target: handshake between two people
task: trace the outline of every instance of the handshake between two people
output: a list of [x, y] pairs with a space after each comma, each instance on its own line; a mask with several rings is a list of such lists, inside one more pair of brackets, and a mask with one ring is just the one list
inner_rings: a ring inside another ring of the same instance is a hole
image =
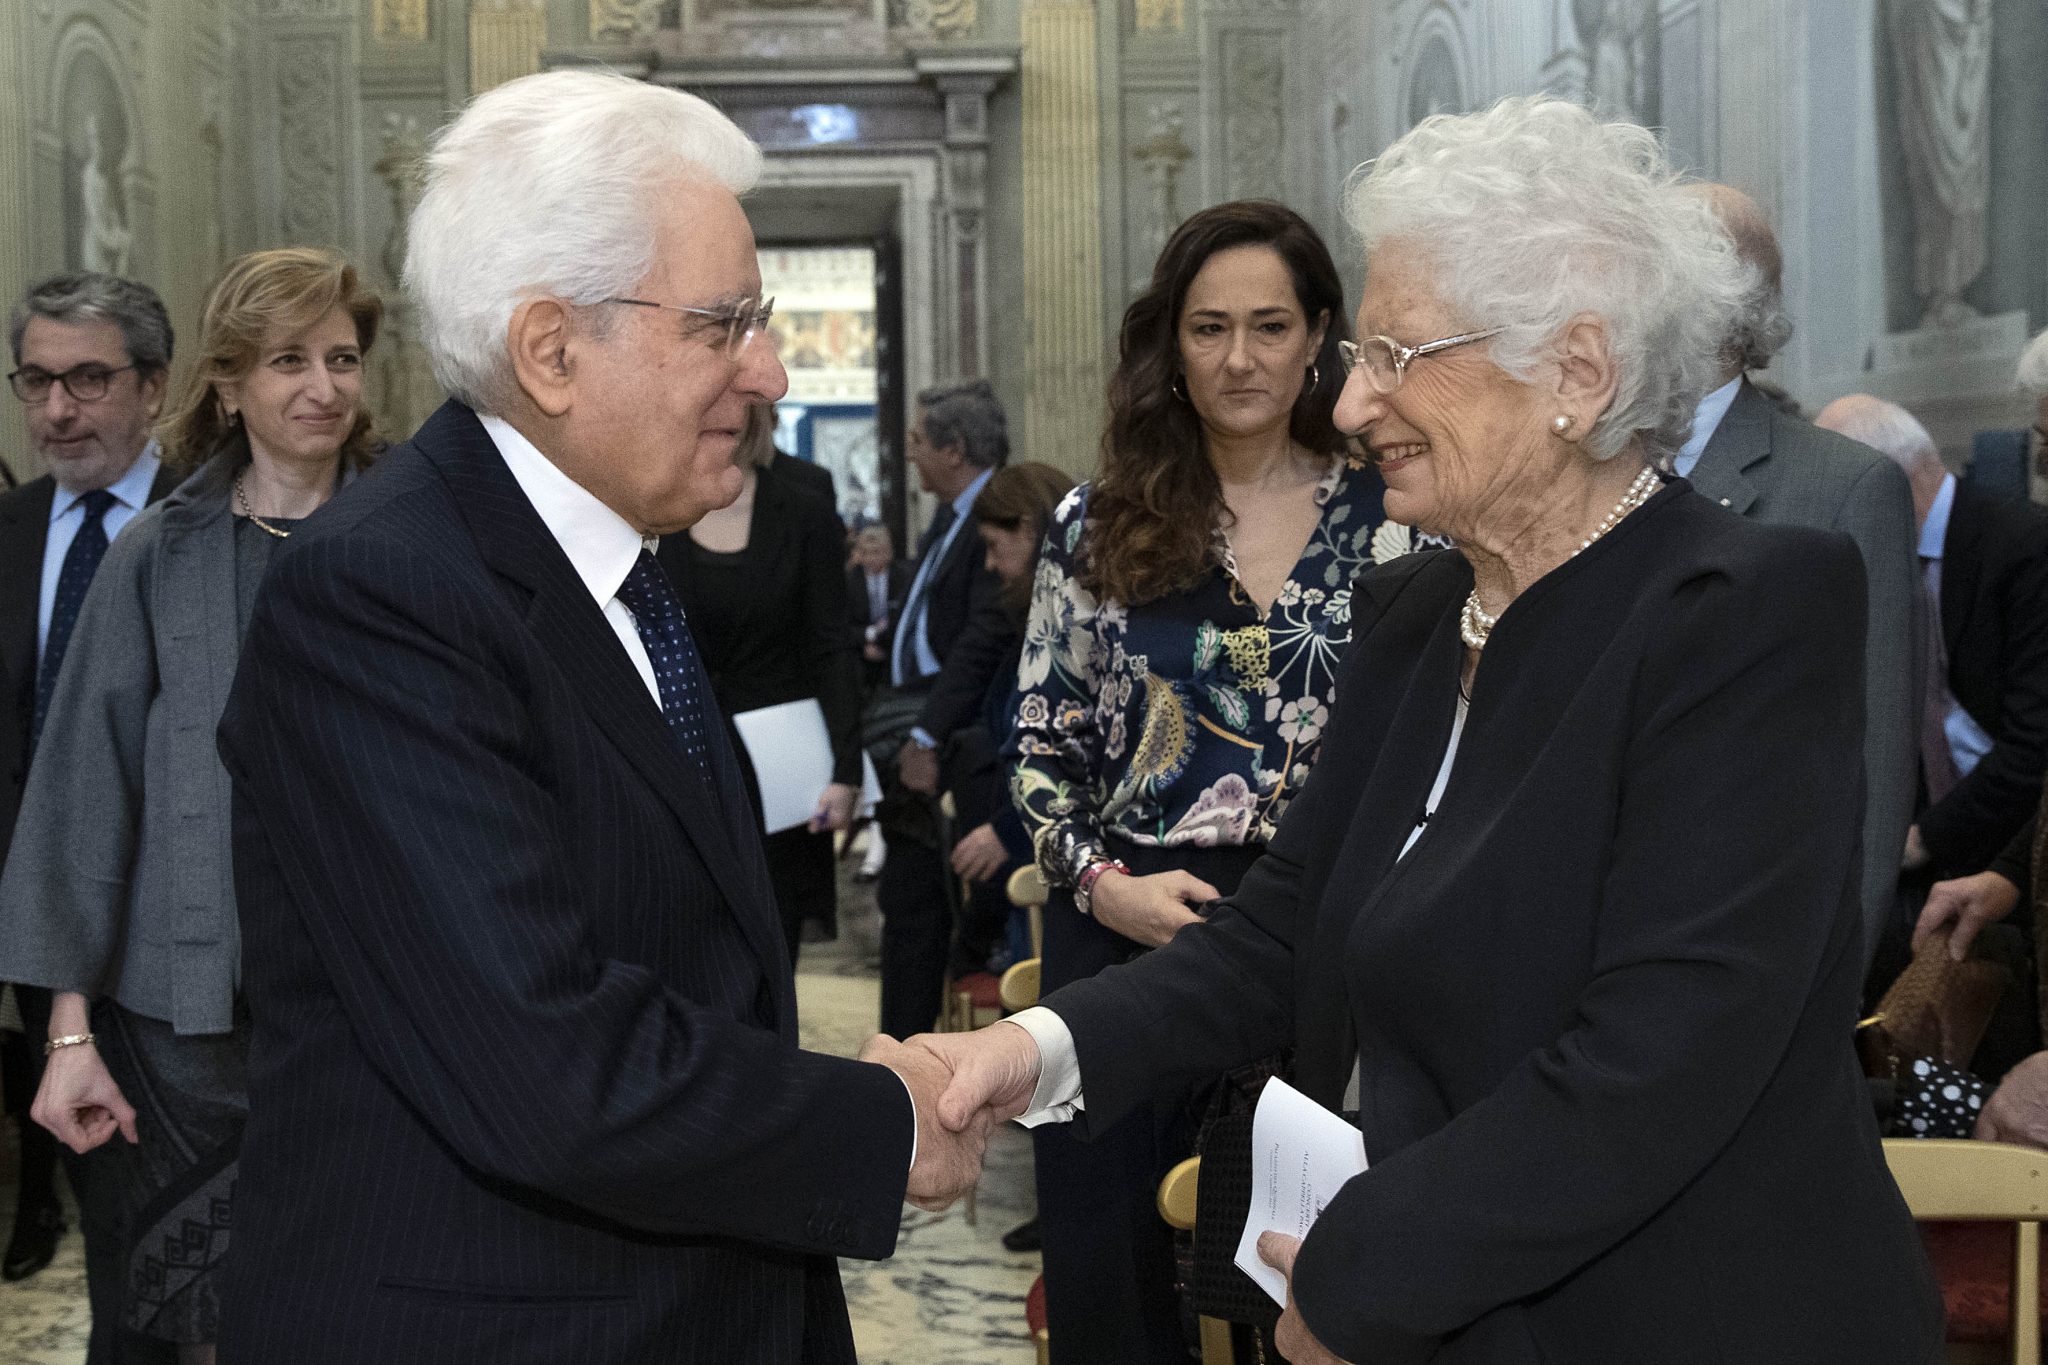
[[888, 1066], [909, 1086], [915, 1112], [916, 1152], [905, 1197], [919, 1208], [941, 1210], [972, 1189], [980, 1176], [988, 1135], [995, 1126], [1025, 1113], [1043, 1067], [1036, 1042], [1024, 1028], [1006, 1021], [970, 1033], [920, 1034], [903, 1042], [878, 1034], [863, 1047], [859, 1060]]

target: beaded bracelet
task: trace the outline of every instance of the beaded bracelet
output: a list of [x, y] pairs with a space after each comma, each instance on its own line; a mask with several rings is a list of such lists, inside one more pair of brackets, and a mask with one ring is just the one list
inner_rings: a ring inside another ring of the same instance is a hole
[[1077, 909], [1085, 915], [1092, 915], [1092, 892], [1095, 884], [1102, 874], [1109, 871], [1116, 871], [1127, 876], [1132, 875], [1129, 867], [1119, 860], [1105, 859], [1090, 864], [1081, 874], [1076, 884], [1075, 901]]
[[45, 1056], [49, 1056], [59, 1049], [96, 1042], [96, 1035], [90, 1032], [49, 1039], [45, 1045]]

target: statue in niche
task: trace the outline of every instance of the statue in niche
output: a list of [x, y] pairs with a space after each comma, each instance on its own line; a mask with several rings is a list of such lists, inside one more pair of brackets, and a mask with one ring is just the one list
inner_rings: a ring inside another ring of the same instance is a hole
[[1588, 100], [1595, 110], [1640, 124], [1655, 121], [1654, 95], [1657, 27], [1653, 0], [1573, 0], [1573, 16], [1587, 64], [1586, 83]]
[[1161, 251], [1182, 217], [1178, 195], [1181, 172], [1195, 156], [1184, 137], [1185, 117], [1179, 105], [1163, 104], [1149, 107], [1147, 135], [1128, 149], [1132, 160], [1143, 172], [1152, 192], [1151, 222], [1142, 239], [1150, 250], [1140, 268], [1143, 274], [1149, 276], [1151, 258]]
[[1886, 0], [1884, 8], [1896, 76], [1896, 110], [1914, 230], [1914, 288], [1924, 305], [1923, 325], [1954, 327], [1977, 315], [1960, 297], [1987, 266], [1990, 171], [1989, 89], [1992, 17], [1991, 0]]
[[79, 263], [84, 270], [117, 275], [129, 274], [132, 237], [122, 206], [120, 186], [113, 171], [106, 164], [97, 111], [86, 114], [80, 132], [78, 181], [79, 207]]
[[1435, 114], [1463, 112], [1466, 106], [1456, 61], [1444, 36], [1439, 32], [1430, 35], [1414, 63], [1409, 90], [1407, 117], [1410, 127]]

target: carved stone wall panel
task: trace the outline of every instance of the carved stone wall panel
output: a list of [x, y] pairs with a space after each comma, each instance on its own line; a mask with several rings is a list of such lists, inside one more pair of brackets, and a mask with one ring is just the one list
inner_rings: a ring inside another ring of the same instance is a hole
[[[33, 175], [30, 142], [31, 104], [27, 98], [0, 100], [0, 289], [8, 299], [18, 298], [25, 289], [35, 268], [31, 240]], [[30, 91], [29, 70], [30, 16], [19, 8], [0, 13], [0, 85], [18, 91]], [[17, 476], [28, 476], [26, 432], [20, 403], [9, 403], [0, 415], [0, 459], [9, 459]]]
[[275, 223], [280, 241], [298, 244], [348, 246], [349, 200], [353, 182], [345, 158], [352, 145], [346, 101], [352, 97], [345, 45], [338, 36], [306, 35], [278, 39], [273, 78], [277, 112], [276, 137], [279, 198]]
[[373, 37], [382, 42], [407, 43], [425, 43], [431, 38], [429, 17], [428, 0], [371, 0], [371, 22]]
[[1218, 44], [1223, 90], [1220, 163], [1222, 199], [1285, 198], [1285, 41], [1282, 33], [1263, 29], [1224, 31]]
[[1186, 0], [1133, 0], [1133, 28], [1140, 33], [1180, 33], [1186, 28]]
[[978, 0], [888, 0], [888, 25], [891, 30], [910, 37], [962, 38], [974, 33], [979, 23]]
[[1198, 206], [1199, 181], [1194, 143], [1199, 139], [1199, 94], [1193, 83], [1183, 86], [1126, 86], [1123, 95], [1122, 151], [1125, 170], [1125, 273], [1128, 294], [1134, 295], [1147, 285], [1155, 260], [1174, 228]]

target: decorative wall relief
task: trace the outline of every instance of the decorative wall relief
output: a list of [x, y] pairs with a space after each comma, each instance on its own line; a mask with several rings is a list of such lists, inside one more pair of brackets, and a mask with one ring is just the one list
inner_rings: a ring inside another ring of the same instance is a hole
[[610, 42], [631, 43], [659, 28], [662, 0], [590, 0], [590, 33], [593, 40]]
[[254, 0], [252, 8], [257, 16], [263, 18], [329, 18], [342, 16], [352, 4], [352, 0]]
[[1135, 0], [1135, 28], [1141, 32], [1181, 32], [1185, 26], [1185, 0]]
[[394, 42], [426, 42], [430, 36], [427, 0], [372, 0], [372, 31], [378, 40]]
[[1954, 328], [1977, 316], [1959, 297], [1985, 269], [1988, 257], [1987, 217], [1990, 195], [1990, 68], [1993, 18], [1991, 0], [1885, 0], [1884, 11], [1896, 75], [1896, 109], [1913, 220], [1914, 290], [1924, 305], [1923, 324]]
[[1195, 154], [1184, 137], [1185, 116], [1179, 104], [1154, 105], [1147, 110], [1147, 136], [1129, 148], [1129, 155], [1148, 194], [1146, 226], [1141, 239], [1144, 259], [1130, 262], [1133, 275], [1149, 278], [1152, 262], [1184, 216], [1178, 193], [1182, 173]]
[[1224, 153], [1223, 162], [1225, 198], [1284, 198], [1284, 37], [1279, 32], [1246, 29], [1223, 33], [1220, 46], [1225, 95], [1222, 108]]
[[300, 244], [335, 245], [342, 241], [340, 197], [347, 191], [339, 160], [343, 142], [338, 127], [344, 90], [341, 50], [333, 38], [318, 36], [279, 40], [274, 80], [278, 111], [278, 141], [281, 181], [279, 224], [282, 239]]
[[403, 268], [408, 247], [410, 219], [424, 187], [427, 143], [417, 119], [389, 111], [383, 121], [379, 157], [373, 168], [391, 196], [392, 222], [378, 259], [390, 284], [387, 317], [376, 370], [376, 411], [389, 432], [410, 431], [425, 415], [423, 398], [432, 391], [428, 368], [416, 340], [411, 303], [402, 290]]
[[119, 85], [101, 57], [88, 49], [76, 52], [64, 86], [60, 119], [64, 140], [64, 196], [66, 259], [70, 268], [125, 275], [133, 264], [133, 221], [125, 189], [131, 154], [131, 120]]
[[957, 38], [972, 34], [978, 21], [978, 0], [888, 0], [888, 20], [890, 28], [916, 35], [927, 35], [942, 38]]
[[1572, 10], [1586, 64], [1586, 94], [1591, 104], [1609, 115], [1644, 124], [1657, 123], [1658, 42], [1659, 26], [1656, 0], [1572, 0]]

